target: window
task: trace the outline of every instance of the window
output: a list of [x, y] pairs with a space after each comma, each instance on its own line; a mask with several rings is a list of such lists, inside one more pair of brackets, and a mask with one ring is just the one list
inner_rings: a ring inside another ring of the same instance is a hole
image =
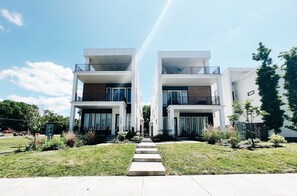
[[206, 130], [208, 126], [208, 117], [203, 117], [203, 130]]
[[100, 122], [101, 126], [101, 130], [105, 130], [106, 128], [106, 114], [105, 113], [101, 113], [101, 124]]
[[126, 93], [126, 89], [124, 88], [113, 88], [112, 91], [112, 101], [125, 101], [126, 97], [125, 95]]
[[184, 90], [182, 92], [182, 104], [188, 104], [188, 99], [187, 92], [188, 91]]
[[107, 130], [111, 130], [112, 114], [110, 113], [108, 113], [107, 116], [106, 124], [106, 128]]
[[196, 133], [197, 133], [197, 118], [196, 117], [192, 117], [192, 127], [191, 132]]
[[95, 113], [91, 113], [89, 117], [90, 117], [90, 126], [89, 124], [90, 129], [94, 130], [95, 126]]
[[186, 132], [188, 132], [189, 133], [191, 129], [191, 117], [186, 117]]
[[163, 106], [167, 106], [167, 91], [165, 90], [163, 90]]
[[97, 113], [96, 116], [95, 124], [95, 128], [96, 130], [100, 130], [100, 113]]
[[163, 117], [163, 130], [167, 130], [167, 125], [168, 121], [167, 123], [167, 117]]
[[131, 87], [128, 87], [127, 90], [127, 103], [131, 103]]
[[185, 117], [180, 117], [180, 128], [181, 132], [184, 132], [185, 130]]
[[89, 128], [89, 113], [85, 113], [84, 116], [84, 130], [88, 130]]
[[203, 122], [202, 117], [197, 117], [198, 121], [197, 123], [198, 127], [197, 125], [198, 133], [202, 133], [203, 128], [202, 130], [203, 124]]

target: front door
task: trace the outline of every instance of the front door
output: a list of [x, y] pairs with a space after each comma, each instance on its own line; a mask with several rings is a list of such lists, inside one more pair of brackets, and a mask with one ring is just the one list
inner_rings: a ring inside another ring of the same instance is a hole
[[119, 114], [116, 114], [115, 128], [116, 132], [116, 134], [119, 130]]
[[174, 133], [176, 137], [177, 135], [177, 117], [174, 117]]

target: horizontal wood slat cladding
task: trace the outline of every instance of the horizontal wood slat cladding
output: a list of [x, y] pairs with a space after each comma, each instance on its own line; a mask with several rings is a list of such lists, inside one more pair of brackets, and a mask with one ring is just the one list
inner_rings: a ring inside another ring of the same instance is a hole
[[106, 84], [102, 83], [86, 83], [84, 84], [83, 97], [83, 101], [105, 101], [105, 94]]
[[192, 103], [192, 102], [197, 99], [191, 99], [191, 97], [210, 97], [211, 95], [211, 87], [209, 86], [189, 86], [188, 88], [189, 104], [194, 104], [196, 103]]

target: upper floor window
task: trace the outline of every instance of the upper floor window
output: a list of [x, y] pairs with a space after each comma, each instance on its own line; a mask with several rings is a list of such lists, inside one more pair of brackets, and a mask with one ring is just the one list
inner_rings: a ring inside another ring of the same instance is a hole
[[163, 106], [166, 106], [172, 104], [188, 104], [188, 95], [187, 90], [163, 90]]

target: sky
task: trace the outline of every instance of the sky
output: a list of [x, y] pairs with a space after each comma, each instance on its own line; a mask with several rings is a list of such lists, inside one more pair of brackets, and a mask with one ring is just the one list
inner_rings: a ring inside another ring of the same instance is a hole
[[25, 1], [7, 0], [0, 0], [0, 101], [8, 99], [38, 105], [41, 110], [48, 109], [69, 117], [70, 104], [72, 89], [73, 70], [76, 63], [84, 63], [83, 52], [85, 48], [135, 48], [137, 52], [141, 84], [142, 100], [143, 104], [149, 104], [151, 100], [154, 72], [157, 60], [157, 51], [172, 51], [209, 50], [211, 54], [210, 65], [220, 66], [222, 71], [229, 67], [255, 67], [259, 64], [252, 60], [252, 53], [256, 51], [259, 42], [263, 42], [267, 47], [272, 49], [271, 57], [275, 63], [281, 65], [281, 61], [277, 57], [280, 52], [288, 50], [297, 44], [297, 0], [241, 0], [237, 1], [231, 0], [75, 0], [29, 0]]

